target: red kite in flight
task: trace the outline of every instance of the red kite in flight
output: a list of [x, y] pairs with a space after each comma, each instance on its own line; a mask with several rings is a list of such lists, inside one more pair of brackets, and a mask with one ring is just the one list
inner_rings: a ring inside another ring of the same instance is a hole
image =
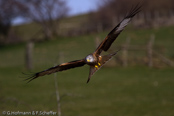
[[41, 76], [48, 75], [53, 73], [62, 71], [67, 70], [73, 68], [84, 66], [86, 64], [90, 66], [90, 70], [89, 75], [87, 82], [88, 83], [92, 75], [98, 70], [108, 61], [115, 55], [116, 55], [117, 52], [116, 52], [112, 54], [102, 56], [100, 55], [102, 51], [107, 51], [118, 36], [124, 29], [135, 15], [140, 11], [141, 6], [137, 5], [130, 10], [130, 11], [118, 25], [108, 34], [98, 47], [94, 52], [88, 55], [84, 58], [80, 60], [77, 60], [66, 63], [64, 63], [40, 72], [38, 72], [34, 74], [30, 77], [25, 80], [30, 80], [27, 82], [29, 82]]

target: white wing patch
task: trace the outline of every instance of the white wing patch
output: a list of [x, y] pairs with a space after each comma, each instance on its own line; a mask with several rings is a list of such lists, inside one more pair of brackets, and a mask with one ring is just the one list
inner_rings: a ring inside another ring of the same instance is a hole
[[130, 22], [131, 18], [126, 18], [128, 19], [124, 19], [121, 23], [117, 30], [118, 31], [122, 31], [126, 25]]

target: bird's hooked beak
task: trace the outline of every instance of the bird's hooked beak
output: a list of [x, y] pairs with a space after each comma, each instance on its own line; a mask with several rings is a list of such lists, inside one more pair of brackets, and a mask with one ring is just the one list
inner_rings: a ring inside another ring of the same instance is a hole
[[87, 58], [87, 62], [90, 62], [89, 58], [88, 60]]

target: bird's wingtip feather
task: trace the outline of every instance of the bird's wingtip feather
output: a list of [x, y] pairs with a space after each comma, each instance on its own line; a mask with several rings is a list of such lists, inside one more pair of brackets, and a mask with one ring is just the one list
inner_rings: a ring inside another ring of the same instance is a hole
[[25, 77], [24, 81], [27, 81], [28, 84], [30, 82], [39, 76], [38, 75], [37, 73], [33, 73], [27, 74], [22, 72], [22, 74], [26, 75], [25, 76], [24, 79]]

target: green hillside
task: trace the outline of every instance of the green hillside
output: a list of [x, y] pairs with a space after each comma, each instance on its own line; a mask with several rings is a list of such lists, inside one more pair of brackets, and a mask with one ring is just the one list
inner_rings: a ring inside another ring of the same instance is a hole
[[[89, 84], [85, 84], [89, 73], [89, 67], [87, 66], [57, 73], [57, 80], [61, 98], [61, 102], [62, 116], [72, 116], [76, 115], [83, 116], [157, 116], [170, 116], [174, 115], [173, 106], [174, 108], [174, 91], [173, 93], [174, 85], [174, 68], [167, 66], [162, 63], [163, 67], [150, 69], [144, 65], [131, 65], [125, 68], [118, 65], [114, 67], [103, 67], [93, 76]], [[41, 77], [32, 82], [27, 84], [21, 77], [26, 76], [21, 73], [24, 72], [28, 72], [25, 68], [25, 44], [15, 44], [17, 45], [1, 46], [0, 51], [0, 113], [4, 111], [23, 111], [27, 112], [36, 111], [52, 111], [57, 112], [57, 107], [54, 83], [54, 74], [47, 76]], [[95, 50], [95, 38], [97, 37], [104, 38], [108, 32], [102, 32], [104, 33], [93, 34], [74, 37], [60, 37], [52, 40], [35, 43], [33, 57], [34, 68], [31, 72], [36, 72], [51, 67], [56, 63], [59, 64], [59, 56], [60, 52], [64, 54], [64, 62], [83, 58], [88, 54]], [[131, 45], [136, 45], [145, 46], [148, 41], [151, 34], [155, 34], [156, 38], [155, 37], [154, 49], [162, 54], [169, 59], [174, 60], [174, 32], [173, 34], [174, 27], [164, 27], [157, 29], [133, 29], [129, 26], [118, 38], [111, 48], [114, 51], [118, 50], [120, 45], [124, 43], [127, 37], [131, 37]], [[142, 51], [134, 51], [129, 55], [139, 56], [147, 54]], [[121, 51], [114, 57], [118, 57], [123, 53]]]
[[[67, 17], [60, 19], [59, 24], [59, 26], [57, 30], [58, 34], [62, 36], [62, 35], [65, 36], [69, 31], [74, 30], [81, 29], [84, 23], [87, 22], [88, 18], [88, 14], [83, 14], [81, 15], [74, 16], [70, 17]], [[43, 36], [41, 25], [37, 24], [39, 23], [32, 22], [31, 23], [20, 25], [14, 26], [13, 25], [12, 30], [16, 30], [15, 31], [19, 36], [20, 34], [20, 38], [24, 41], [31, 39], [33, 39], [33, 35], [36, 40], [39, 39], [43, 39], [44, 35]]]

